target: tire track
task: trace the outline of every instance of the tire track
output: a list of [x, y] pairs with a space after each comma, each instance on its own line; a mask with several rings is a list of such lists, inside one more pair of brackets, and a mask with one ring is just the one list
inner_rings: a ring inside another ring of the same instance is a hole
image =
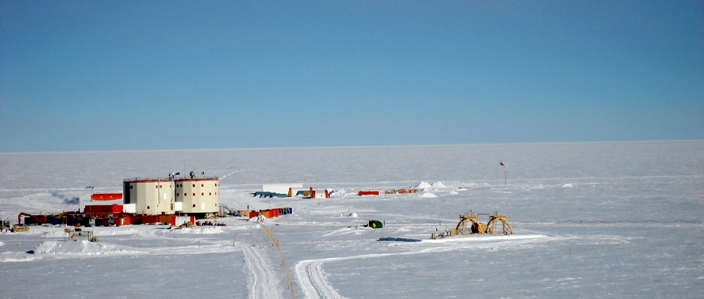
[[[357, 259], [377, 258], [390, 256], [411, 255], [438, 252], [443, 252], [462, 249], [477, 248], [490, 248], [499, 245], [520, 245], [532, 243], [552, 241], [559, 238], [539, 235], [525, 236], [503, 240], [478, 240], [455, 238], [442, 240], [438, 242], [435, 241], [427, 243], [435, 243], [444, 247], [437, 247], [423, 248], [412, 251], [391, 253], [371, 254], [343, 257], [339, 257], [311, 260], [306, 260], [299, 262], [296, 266], [296, 273], [299, 284], [303, 290], [307, 298], [341, 299], [346, 297], [341, 296], [326, 279], [326, 274], [322, 268], [322, 265], [327, 262], [341, 261]], [[463, 242], [465, 241], [474, 241], [472, 242]]]
[[240, 247], [243, 251], [247, 267], [250, 273], [250, 278], [248, 283], [249, 295], [249, 299], [270, 298], [283, 298], [281, 294], [281, 290], [275, 273], [272, 269], [268, 261], [259, 249], [252, 245], [242, 245]]

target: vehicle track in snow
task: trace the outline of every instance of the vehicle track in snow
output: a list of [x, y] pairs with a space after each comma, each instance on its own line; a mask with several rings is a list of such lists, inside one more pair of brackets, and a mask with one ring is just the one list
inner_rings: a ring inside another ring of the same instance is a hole
[[443, 252], [462, 249], [491, 248], [498, 246], [524, 245], [525, 244], [552, 241], [560, 238], [540, 235], [534, 235], [530, 236], [510, 236], [513, 238], [501, 237], [490, 240], [482, 239], [456, 238], [447, 239], [428, 242], [440, 245], [443, 247], [435, 247], [415, 248], [411, 251], [390, 253], [371, 254], [343, 257], [338, 257], [301, 261], [296, 266], [296, 273], [299, 283], [305, 294], [306, 298], [312, 298], [338, 299], [347, 298], [340, 295], [326, 279], [326, 274], [322, 268], [323, 263], [358, 259], [377, 258], [389, 256], [410, 255], [438, 252]]
[[281, 291], [276, 275], [267, 259], [262, 252], [261, 249], [253, 245], [239, 245], [238, 247], [242, 249], [245, 258], [246, 264], [250, 274], [248, 285], [250, 299], [271, 298], [282, 298]]

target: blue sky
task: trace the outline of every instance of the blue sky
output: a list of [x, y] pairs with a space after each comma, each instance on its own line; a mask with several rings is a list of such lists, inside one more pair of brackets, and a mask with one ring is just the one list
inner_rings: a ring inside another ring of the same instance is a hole
[[194, 1], [0, 1], [0, 152], [132, 150], [512, 143], [704, 139], [704, 1]]

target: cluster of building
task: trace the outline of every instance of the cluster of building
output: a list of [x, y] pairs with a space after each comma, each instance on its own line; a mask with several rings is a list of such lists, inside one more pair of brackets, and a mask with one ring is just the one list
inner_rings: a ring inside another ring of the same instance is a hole
[[22, 212], [18, 216], [18, 223], [31, 224], [57, 224], [91, 226], [106, 226], [113, 225], [117, 226], [133, 224], [169, 224], [177, 226], [187, 223], [194, 224], [196, 219], [221, 214], [219, 187], [219, 179], [215, 177], [197, 177], [192, 171], [188, 177], [177, 177], [173, 173], [167, 178], [160, 179], [142, 178], [127, 179], [123, 180], [123, 193], [101, 194], [93, 194], [92, 199], [97, 201], [122, 199], [124, 203], [108, 205], [102, 204], [86, 205], [84, 211], [74, 211], [48, 215], [34, 215]]
[[304, 198], [315, 198], [319, 199], [326, 198], [330, 198], [329, 191], [326, 189], [321, 191], [313, 189], [313, 187], [304, 188], [302, 184], [297, 184], [264, 184], [262, 187], [262, 191], [258, 191], [251, 194], [256, 197], [269, 198], [278, 198], [293, 197], [300, 196]]
[[174, 178], [171, 174], [169, 179], [128, 179], [123, 181], [123, 202], [126, 209], [133, 213], [145, 215], [186, 214], [200, 217], [220, 213], [219, 181], [218, 177], [196, 177], [192, 172], [189, 178]]
[[[118, 226], [134, 224], [170, 224], [174, 226], [185, 224], [195, 224], [195, 220], [223, 214], [220, 202], [219, 177], [197, 177], [192, 171], [188, 177], [178, 177], [178, 174], [171, 174], [166, 178], [136, 178], [123, 180], [123, 193], [92, 194], [91, 199], [97, 201], [122, 200], [122, 204], [104, 204], [86, 205], [84, 211], [72, 211], [49, 215], [34, 215], [22, 212], [18, 216], [18, 224], [62, 224], [74, 226]], [[320, 199], [331, 197], [328, 190], [316, 190], [312, 187], [304, 188], [302, 184], [264, 184], [261, 192], [254, 192], [253, 195], [265, 198], [284, 197], [296, 197]], [[237, 211], [237, 215], [251, 218], [258, 217], [274, 218], [292, 213], [292, 208], [275, 208], [256, 211], [243, 210]], [[418, 193], [418, 188], [386, 190], [386, 194]], [[378, 196], [380, 192], [376, 190], [360, 190], [357, 196]]]

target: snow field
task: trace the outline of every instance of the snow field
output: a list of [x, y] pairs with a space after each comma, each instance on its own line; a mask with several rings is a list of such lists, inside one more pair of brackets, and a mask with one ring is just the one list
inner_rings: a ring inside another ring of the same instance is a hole
[[[235, 209], [292, 207], [295, 214], [263, 221], [281, 246], [297, 298], [445, 298], [488, 297], [699, 298], [704, 291], [704, 155], [704, 142], [677, 142], [511, 145], [150, 152], [0, 154], [0, 162], [6, 171], [0, 174], [0, 217], [14, 219], [20, 211], [34, 213], [81, 209], [94, 191], [119, 192], [122, 179], [136, 176], [147, 177], [180, 170], [185, 161], [221, 178], [221, 203]], [[156, 297], [271, 298], [290, 297], [277, 253], [258, 225], [241, 218], [225, 218], [226, 226], [174, 230], [164, 226], [130, 226], [115, 228], [90, 228], [101, 241], [97, 243], [66, 241], [62, 227], [38, 226], [23, 234], [0, 233], [0, 274], [6, 279], [0, 298], [30, 297]], [[471, 211], [482, 213], [507, 213], [516, 233], [510, 236], [475, 236], [428, 240], [431, 233], [456, 226], [459, 214]], [[305, 182], [313, 186], [335, 190], [332, 200], [262, 199], [249, 196], [265, 183]], [[423, 189], [420, 193], [357, 197], [356, 190], [381, 190], [410, 187]], [[371, 219], [383, 221], [386, 227], [377, 230], [361, 227]], [[233, 244], [236, 232], [250, 232], [255, 246], [246, 235]], [[508, 180], [505, 186], [498, 160], [505, 162]], [[75, 197], [81, 198], [79, 205], [66, 202]]]

